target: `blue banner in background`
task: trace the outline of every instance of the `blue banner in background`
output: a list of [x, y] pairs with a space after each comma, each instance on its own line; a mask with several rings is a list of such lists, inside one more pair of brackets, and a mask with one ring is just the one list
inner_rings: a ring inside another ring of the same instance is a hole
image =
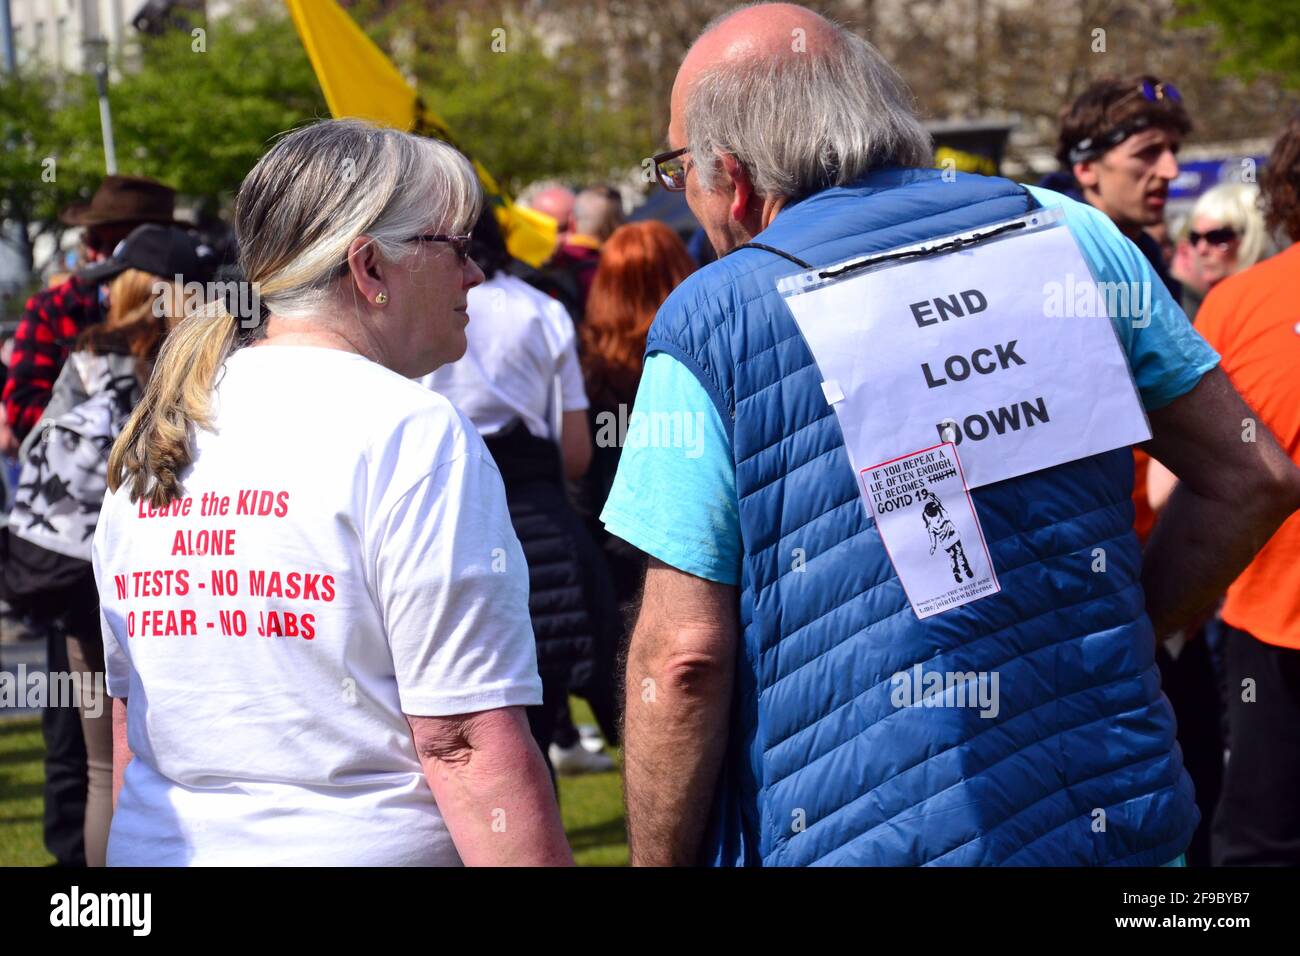
[[1236, 156], [1213, 160], [1180, 161], [1180, 173], [1170, 184], [1169, 196], [1171, 200], [1194, 199], [1212, 187], [1224, 182], [1257, 182], [1266, 160], [1264, 155], [1246, 157]]

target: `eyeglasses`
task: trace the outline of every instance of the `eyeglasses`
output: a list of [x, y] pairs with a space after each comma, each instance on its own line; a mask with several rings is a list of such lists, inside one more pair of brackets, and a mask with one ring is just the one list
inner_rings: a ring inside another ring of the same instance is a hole
[[671, 191], [684, 191], [686, 187], [686, 178], [688, 170], [687, 162], [683, 157], [689, 150], [689, 146], [678, 149], [659, 153], [652, 157], [657, 177], [664, 189]]
[[468, 235], [425, 234], [412, 237], [409, 241], [432, 242], [445, 242], [449, 244], [462, 265], [468, 262], [470, 255], [470, 247], [472, 236]]
[[1202, 240], [1220, 248], [1225, 248], [1238, 237], [1236, 230], [1230, 227], [1221, 227], [1202, 233], [1193, 230], [1188, 233], [1188, 239], [1192, 248], [1196, 248]]

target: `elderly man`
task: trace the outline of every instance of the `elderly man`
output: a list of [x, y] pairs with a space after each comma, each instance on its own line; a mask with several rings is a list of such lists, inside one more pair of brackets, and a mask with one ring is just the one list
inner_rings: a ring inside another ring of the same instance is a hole
[[541, 212], [555, 219], [558, 228], [557, 246], [563, 241], [572, 216], [576, 197], [572, 190], [555, 180], [545, 180], [530, 185], [523, 190], [517, 200], [520, 204]]
[[[1153, 660], [1154, 635], [1178, 628], [1227, 584], [1300, 501], [1300, 474], [1268, 435], [1243, 443], [1240, 422], [1250, 414], [1138, 251], [1098, 212], [1048, 191], [930, 168], [930, 147], [900, 80], [869, 44], [798, 5], [747, 6], [712, 23], [688, 52], [671, 94], [670, 151], [655, 158], [662, 183], [681, 189], [722, 258], [685, 281], [662, 307], [650, 332], [636, 411], [642, 421], [678, 422], [690, 441], [628, 439], [603, 519], [609, 530], [651, 555], [643, 600], [627, 660], [625, 784], [632, 862], [653, 865], [1164, 864], [1180, 860], [1198, 818]], [[1139, 434], [1183, 479], [1167, 522], [1141, 556], [1131, 528], [1132, 443]], [[1052, 320], [1051, 289], [1133, 281], [1153, 299], [1136, 313]], [[946, 556], [927, 554], [918, 487], [941, 495], [968, 548], [975, 579], [954, 585]], [[918, 418], [912, 410], [938, 398], [957, 408], [971, 377], [1005, 415]], [[938, 351], [922, 365], [903, 358], [918, 343], [961, 345], [982, 334], [999, 348]], [[1036, 401], [1011, 407], [1023, 386], [1042, 390]], [[820, 312], [795, 300], [824, 295]]]

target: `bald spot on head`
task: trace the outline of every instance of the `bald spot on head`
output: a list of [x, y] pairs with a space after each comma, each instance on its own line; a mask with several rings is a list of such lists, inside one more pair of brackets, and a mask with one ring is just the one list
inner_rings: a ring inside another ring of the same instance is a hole
[[[689, 50], [677, 74], [671, 95], [670, 143], [675, 147], [685, 145], [683, 122], [685, 98], [692, 82], [701, 72], [726, 63], [772, 57], [815, 56], [823, 41], [834, 42], [834, 27], [817, 13], [797, 4], [771, 3], [745, 8], [729, 16], [699, 37]], [[795, 40], [802, 36], [801, 52], [796, 52]]]
[[559, 186], [545, 188], [531, 198], [531, 208], [555, 218], [561, 229], [565, 229], [572, 213], [575, 201], [575, 194], [569, 189]]

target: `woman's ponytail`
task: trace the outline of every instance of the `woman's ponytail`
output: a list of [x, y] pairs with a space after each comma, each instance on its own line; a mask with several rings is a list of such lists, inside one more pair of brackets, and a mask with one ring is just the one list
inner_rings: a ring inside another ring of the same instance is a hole
[[111, 450], [108, 465], [108, 486], [111, 493], [123, 484], [129, 484], [132, 503], [146, 497], [155, 508], [165, 506], [182, 494], [179, 474], [192, 461], [191, 426], [210, 427], [210, 398], [218, 371], [237, 344], [238, 323], [219, 301], [181, 321], [167, 336], [141, 400]]

